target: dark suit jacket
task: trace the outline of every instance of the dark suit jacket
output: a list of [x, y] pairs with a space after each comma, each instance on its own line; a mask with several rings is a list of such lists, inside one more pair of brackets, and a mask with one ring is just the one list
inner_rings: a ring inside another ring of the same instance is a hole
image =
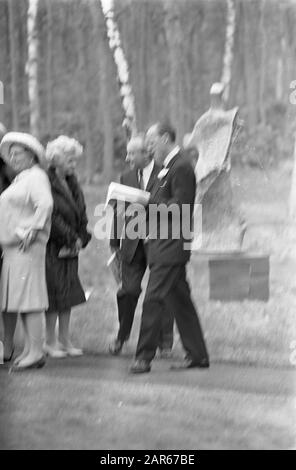
[[[149, 224], [148, 261], [149, 265], [155, 264], [168, 265], [184, 264], [190, 259], [190, 250], [184, 250], [184, 242], [188, 244], [190, 240], [190, 234], [194, 205], [196, 189], [196, 181], [194, 171], [190, 162], [183, 155], [181, 150], [170, 162], [167, 167], [168, 171], [166, 175], [155, 184], [149, 203], [149, 213], [150, 215]], [[168, 236], [165, 240], [160, 238], [159, 225], [159, 219], [155, 223], [155, 217], [151, 217], [151, 203], [159, 207], [159, 203], [168, 206], [176, 203], [180, 209], [180, 216], [173, 216], [169, 213], [167, 218], [168, 224]], [[188, 236], [182, 232], [182, 214], [184, 214], [182, 207], [183, 203], [187, 205], [189, 216], [189, 223], [187, 228]], [[179, 227], [177, 238], [174, 232]]]
[[[132, 240], [125, 236], [122, 239], [118, 236], [121, 232], [121, 227], [119, 230], [117, 223], [117, 208], [115, 204], [114, 211], [114, 219], [112, 231], [112, 235], [110, 239], [110, 247], [118, 249], [121, 248], [121, 255], [122, 259], [128, 263], [132, 261], [139, 243], [140, 238]], [[138, 176], [137, 169], [127, 171], [120, 176], [120, 183], [129, 186], [136, 188], [139, 188]], [[151, 192], [157, 179], [157, 176], [161, 168], [155, 163], [149, 180], [145, 191]], [[126, 225], [132, 219], [126, 215], [122, 224], [122, 229], [125, 230]], [[127, 209], [128, 205], [126, 205], [125, 210]]]

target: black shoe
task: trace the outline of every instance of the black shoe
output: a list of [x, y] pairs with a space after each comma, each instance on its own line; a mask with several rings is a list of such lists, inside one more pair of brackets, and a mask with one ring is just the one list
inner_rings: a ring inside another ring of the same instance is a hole
[[130, 368], [130, 373], [137, 374], [146, 373], [150, 372], [151, 369], [150, 362], [146, 360], [135, 360], [135, 361]]
[[17, 365], [13, 365], [9, 370], [9, 373], [14, 372], [19, 372], [32, 369], [38, 369], [43, 367], [46, 363], [45, 357], [43, 356], [37, 361], [36, 361], [33, 363], [26, 366], [22, 366], [18, 364]]
[[110, 354], [116, 356], [120, 354], [121, 353], [124, 342], [123, 342], [120, 340], [116, 339], [109, 347], [109, 350]]
[[3, 359], [3, 362], [6, 363], [11, 361], [14, 353], [14, 348], [13, 348], [10, 356], [9, 357], [5, 357], [4, 355]]
[[171, 367], [172, 370], [184, 370], [194, 368], [209, 368], [210, 365], [208, 359], [204, 359], [200, 361], [197, 361], [191, 358], [185, 358], [182, 362], [174, 364]]

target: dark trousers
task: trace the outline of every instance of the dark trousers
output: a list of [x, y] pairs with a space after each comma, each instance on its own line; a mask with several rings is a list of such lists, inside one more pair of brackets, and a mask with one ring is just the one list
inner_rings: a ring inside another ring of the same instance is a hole
[[208, 360], [208, 355], [201, 327], [199, 321], [197, 312], [191, 299], [190, 290], [186, 277], [186, 266], [182, 265], [164, 266], [152, 265], [146, 293], [143, 306], [142, 318], [140, 332], [136, 354], [136, 359], [143, 359], [150, 362], [154, 357], [157, 349], [157, 336], [165, 310], [173, 313], [177, 325], [184, 350], [189, 357], [197, 361]]
[[[132, 263], [122, 262], [122, 285], [117, 294], [118, 315], [119, 323], [118, 339], [123, 342], [129, 338], [131, 331], [136, 308], [141, 291], [141, 283], [147, 267], [147, 259], [145, 246], [142, 241], [140, 241], [132, 261]], [[170, 311], [166, 311], [162, 317], [157, 333], [157, 346], [161, 349], [171, 349], [173, 345], [173, 330], [174, 318]]]

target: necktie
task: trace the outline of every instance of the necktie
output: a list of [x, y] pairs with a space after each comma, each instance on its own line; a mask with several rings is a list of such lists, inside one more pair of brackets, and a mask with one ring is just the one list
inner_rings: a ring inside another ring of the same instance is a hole
[[145, 189], [144, 185], [143, 174], [143, 170], [141, 170], [143, 169], [139, 170], [139, 185], [140, 189], [144, 190]]

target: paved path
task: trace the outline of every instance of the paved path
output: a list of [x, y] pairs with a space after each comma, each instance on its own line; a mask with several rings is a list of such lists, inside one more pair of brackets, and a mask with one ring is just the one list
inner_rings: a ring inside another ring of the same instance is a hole
[[5, 366], [0, 367], [0, 448], [49, 449], [255, 449], [285, 449], [295, 447], [295, 411], [296, 369], [285, 370], [247, 367], [229, 364], [212, 364], [210, 370], [169, 371], [170, 360], [155, 360], [151, 373], [139, 376], [129, 375], [128, 370], [131, 361], [130, 357], [113, 358], [103, 355], [81, 358], [56, 361], [49, 360], [45, 368], [37, 371], [8, 375]]

